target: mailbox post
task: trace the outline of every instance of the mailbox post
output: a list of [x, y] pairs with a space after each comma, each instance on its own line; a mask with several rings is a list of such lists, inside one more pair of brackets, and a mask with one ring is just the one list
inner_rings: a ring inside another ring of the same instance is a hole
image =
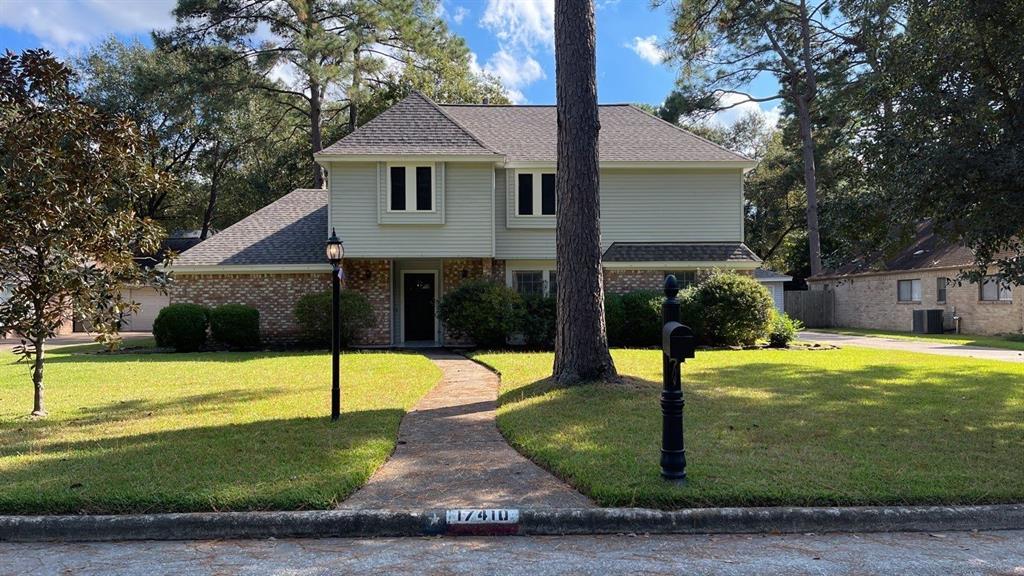
[[684, 400], [681, 385], [681, 367], [686, 358], [694, 358], [695, 342], [692, 330], [680, 323], [680, 304], [677, 297], [679, 290], [678, 282], [674, 275], [670, 275], [666, 278], [664, 291], [666, 298], [662, 306], [663, 326], [662, 342], [663, 348], [663, 390], [661, 396], [661, 404], [663, 419], [662, 428], [661, 473], [664, 478], [674, 481], [686, 481], [686, 467], [683, 420]]

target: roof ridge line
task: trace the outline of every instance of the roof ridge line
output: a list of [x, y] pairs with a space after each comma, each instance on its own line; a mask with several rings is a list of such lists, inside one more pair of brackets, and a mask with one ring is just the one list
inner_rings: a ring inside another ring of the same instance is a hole
[[474, 133], [443, 110], [441, 106], [430, 98], [415, 89], [411, 92], [419, 96], [429, 103], [436, 110], [473, 139], [479, 145], [497, 155], [504, 155], [502, 153], [486, 143]]
[[668, 125], [677, 130], [731, 154], [748, 161], [755, 161], [753, 159], [724, 147], [701, 136], [683, 128], [674, 123], [668, 121], [644, 110], [633, 104], [629, 104], [628, 106], [641, 113], [663, 123]]

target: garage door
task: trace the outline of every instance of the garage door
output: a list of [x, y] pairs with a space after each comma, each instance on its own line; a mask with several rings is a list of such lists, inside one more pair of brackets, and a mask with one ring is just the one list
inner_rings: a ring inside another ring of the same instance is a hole
[[122, 331], [151, 331], [155, 319], [159, 311], [169, 304], [169, 296], [161, 294], [154, 288], [138, 288], [130, 290], [128, 295], [131, 300], [140, 304], [140, 310], [136, 313], [125, 317]]

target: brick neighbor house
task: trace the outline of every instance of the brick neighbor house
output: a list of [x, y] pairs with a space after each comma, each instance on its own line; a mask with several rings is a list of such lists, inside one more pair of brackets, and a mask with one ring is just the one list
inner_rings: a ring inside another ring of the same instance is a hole
[[916, 237], [907, 247], [891, 258], [872, 257], [860, 258], [842, 267], [808, 279], [811, 290], [833, 291], [833, 326], [903, 331], [910, 331], [912, 327], [912, 310], [942, 309], [945, 330], [955, 330], [957, 317], [961, 333], [982, 335], [1024, 333], [1024, 306], [1017, 287], [1010, 286], [991, 275], [982, 285], [957, 281], [958, 272], [974, 264], [974, 253], [965, 246], [947, 242], [936, 235], [930, 222], [918, 225]]
[[[438, 298], [471, 278], [487, 278], [502, 282], [525, 294], [551, 294], [558, 288], [555, 266], [555, 221], [556, 109], [551, 106], [439, 105], [415, 92], [351, 134], [314, 156], [328, 173], [328, 190], [297, 190], [183, 253], [174, 265], [170, 301], [217, 305], [230, 302], [251, 305], [261, 312], [261, 330], [267, 340], [289, 340], [298, 332], [292, 309], [300, 295], [328, 289], [330, 277], [323, 246], [332, 227], [344, 241], [346, 287], [366, 294], [376, 314], [362, 345], [401, 345], [412, 342], [445, 343], [444, 331], [435, 314]], [[755, 163], [628, 105], [600, 106], [601, 211], [605, 286], [612, 291], [661, 288], [666, 272], [691, 280], [698, 269], [723, 268], [752, 272], [761, 262], [743, 243], [743, 175]]]

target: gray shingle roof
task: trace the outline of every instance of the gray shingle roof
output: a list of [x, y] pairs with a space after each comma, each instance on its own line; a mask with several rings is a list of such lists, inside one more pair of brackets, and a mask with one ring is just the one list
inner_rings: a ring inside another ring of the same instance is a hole
[[327, 191], [319, 189], [297, 189], [233, 225], [181, 253], [173, 266], [235, 265], [324, 264], [324, 245], [327, 235]]
[[433, 154], [456, 155], [485, 155], [496, 153], [450, 118], [440, 107], [418, 92], [413, 93], [339, 141], [323, 149], [321, 154]]
[[[647, 113], [631, 105], [602, 105], [599, 109], [600, 130], [599, 135], [599, 152], [601, 161], [675, 162], [682, 161], [710, 162], [721, 161], [750, 161], [745, 157], [734, 153]], [[554, 162], [556, 158], [557, 130], [555, 106], [440, 105], [442, 109], [463, 127], [512, 161]]]
[[759, 258], [743, 243], [631, 243], [615, 242], [604, 253], [603, 260], [607, 262], [718, 262], [751, 263], [761, 262]]
[[773, 271], [759, 268], [754, 271], [755, 279], [762, 281], [774, 281], [783, 282], [792, 280], [791, 276], [786, 275]]

